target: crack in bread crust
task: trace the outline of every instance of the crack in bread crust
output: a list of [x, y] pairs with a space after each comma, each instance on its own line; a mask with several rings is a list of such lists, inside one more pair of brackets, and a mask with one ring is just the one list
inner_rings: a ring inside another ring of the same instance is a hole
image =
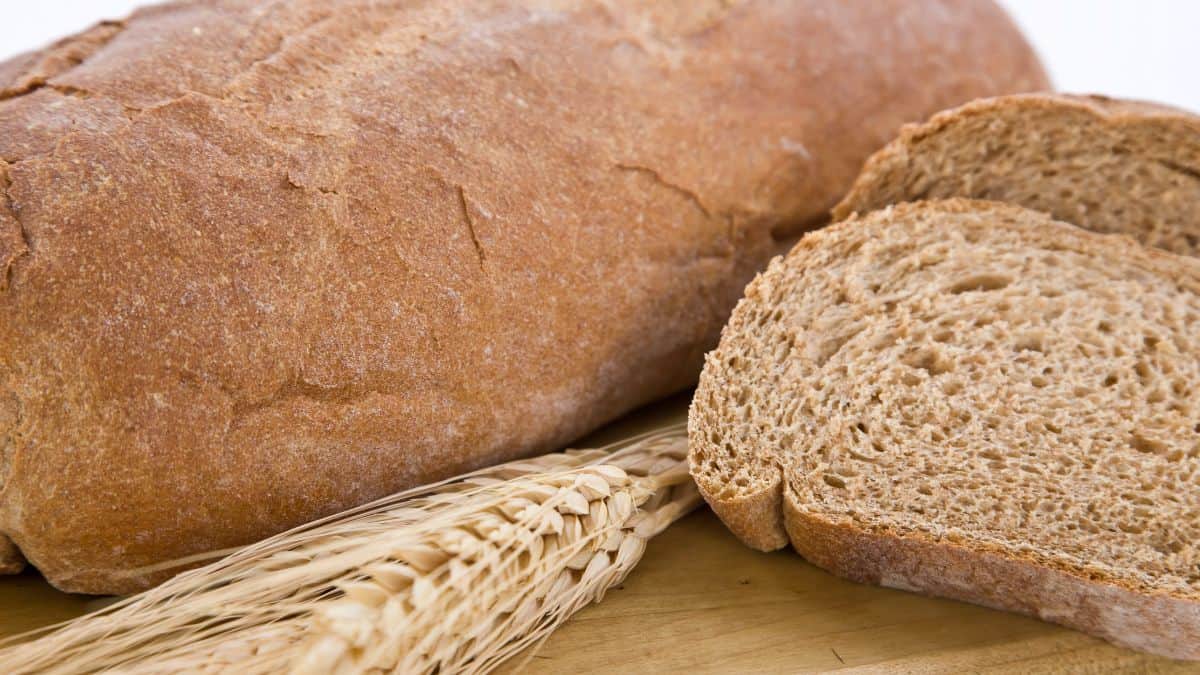
[[11, 179], [9, 175], [9, 164], [0, 159], [0, 293], [8, 290], [12, 284], [17, 261], [24, 256], [28, 256], [32, 251], [32, 245], [28, 234], [14, 206], [10, 192], [11, 186]]
[[81, 65], [94, 54], [102, 49], [122, 32], [125, 26], [124, 21], [104, 21], [77, 35], [64, 39], [41, 52], [28, 64], [28, 68], [17, 74], [10, 83], [0, 83], [0, 102], [28, 95], [43, 87], [52, 86], [52, 79], [64, 74]]

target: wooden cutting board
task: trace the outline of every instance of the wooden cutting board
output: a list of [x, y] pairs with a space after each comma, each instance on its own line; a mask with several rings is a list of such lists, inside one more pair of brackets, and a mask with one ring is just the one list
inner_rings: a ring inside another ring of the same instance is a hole
[[762, 554], [743, 547], [707, 509], [692, 514], [652, 542], [641, 564], [622, 586], [610, 592], [603, 602], [581, 611], [531, 656], [524, 673], [594, 672], [783, 673], [834, 671], [895, 673], [1031, 672], [1128, 672], [1147, 673], [1200, 672], [1200, 666], [1146, 656], [1040, 621], [965, 604], [847, 582], [823, 572], [790, 551]]
[[[825, 671], [931, 673], [992, 672], [1077, 672], [1200, 673], [1200, 666], [1146, 656], [1040, 621], [965, 604], [846, 582], [817, 569], [790, 551], [763, 554], [742, 546], [706, 508], [689, 515], [652, 542], [642, 562], [621, 587], [611, 591], [602, 603], [584, 609], [540, 646], [515, 659], [505, 670], [535, 673], [591, 672], [788, 673]], [[0, 579], [0, 634], [7, 635], [61, 621], [101, 606], [106, 600], [58, 593], [34, 574]], [[687, 397], [679, 397], [626, 418], [579, 443], [590, 448], [685, 417]]]

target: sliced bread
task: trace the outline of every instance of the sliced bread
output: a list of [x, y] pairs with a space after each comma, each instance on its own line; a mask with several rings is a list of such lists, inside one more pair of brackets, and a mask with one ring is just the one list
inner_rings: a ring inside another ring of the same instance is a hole
[[1139, 649], [1178, 658], [1200, 659], [1200, 321], [1200, 261], [1140, 246], [1126, 237], [1099, 235], [1014, 205], [955, 199], [894, 206], [810, 234], [750, 284], [704, 369], [689, 418], [691, 470], [704, 496], [733, 532], [749, 545], [769, 551], [790, 542], [806, 559], [843, 577], [1023, 612]]
[[906, 126], [899, 137], [869, 159], [850, 192], [834, 210], [835, 221], [901, 202], [932, 198], [965, 197], [1012, 202], [1049, 213], [1057, 218], [1095, 231], [1129, 234], [1142, 243], [1187, 255], [1200, 255], [1200, 118], [1185, 111], [1149, 103], [1070, 95], [1034, 94], [983, 99], [936, 115], [926, 123]]

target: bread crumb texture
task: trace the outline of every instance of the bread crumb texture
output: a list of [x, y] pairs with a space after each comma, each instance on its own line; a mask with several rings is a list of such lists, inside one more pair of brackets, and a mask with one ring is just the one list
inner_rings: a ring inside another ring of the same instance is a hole
[[980, 100], [938, 114], [925, 123], [906, 126], [899, 137], [869, 159], [853, 188], [835, 209], [836, 220], [896, 203], [936, 198], [965, 197], [1011, 202], [1052, 214], [1056, 218], [1099, 232], [1128, 234], [1144, 244], [1188, 255], [1200, 255], [1200, 117], [1182, 110], [1145, 102], [1056, 94], [1024, 94]]
[[1126, 237], [1098, 235], [1016, 206], [956, 199], [890, 207], [811, 234], [751, 283], [705, 367], [689, 418], [692, 471], [708, 501], [741, 538], [763, 549], [791, 543], [814, 562], [850, 578], [964, 599], [1038, 615], [1156, 652], [1200, 659], [1200, 410], [1195, 397], [1200, 375], [1200, 262], [1140, 246]]

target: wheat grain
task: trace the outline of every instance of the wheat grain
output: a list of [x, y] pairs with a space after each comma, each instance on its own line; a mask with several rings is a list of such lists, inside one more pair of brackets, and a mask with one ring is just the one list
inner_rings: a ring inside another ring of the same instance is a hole
[[698, 495], [686, 471], [686, 432], [681, 425], [607, 448], [554, 454], [508, 464], [400, 494], [265, 540], [98, 612], [67, 623], [34, 640], [0, 649], [0, 668], [6, 672], [76, 673], [115, 670], [124, 673], [230, 671], [243, 673], [486, 672], [549, 634], [555, 627], [624, 578], [643, 555], [647, 540], [698, 504]]

